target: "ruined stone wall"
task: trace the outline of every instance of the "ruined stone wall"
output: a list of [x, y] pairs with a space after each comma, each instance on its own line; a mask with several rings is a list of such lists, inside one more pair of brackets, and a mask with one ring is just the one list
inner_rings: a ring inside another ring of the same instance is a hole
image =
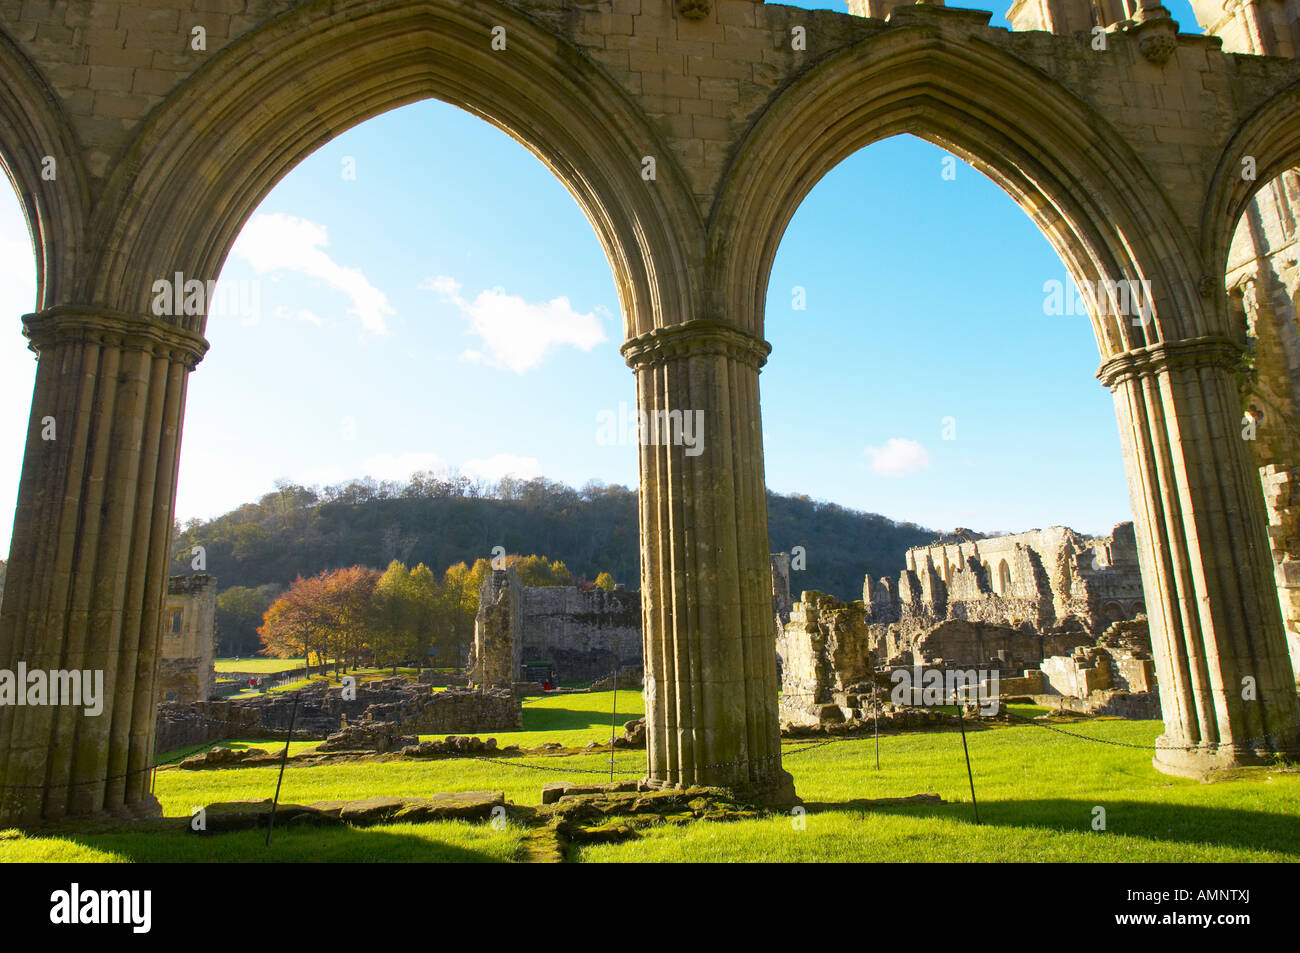
[[522, 706], [509, 690], [476, 691], [454, 688], [436, 692], [428, 685], [396, 677], [356, 685], [354, 697], [348, 698], [341, 687], [319, 684], [302, 690], [247, 699], [159, 705], [155, 749], [159, 754], [189, 746], [237, 738], [284, 740], [291, 729], [295, 740], [322, 740], [348, 722], [394, 721], [412, 733], [431, 733], [521, 730]]
[[521, 602], [522, 590], [515, 568], [509, 567], [504, 570], [494, 570], [484, 580], [480, 587], [479, 606], [475, 621], [474, 639], [468, 670], [471, 683], [477, 686], [496, 687], [509, 687], [521, 678], [522, 656]]
[[162, 633], [159, 668], [155, 691], [158, 701], [184, 704], [206, 700], [215, 694], [216, 595], [217, 581], [212, 575], [170, 576], [162, 619]]
[[473, 685], [506, 687], [523, 680], [524, 665], [540, 665], [552, 668], [558, 681], [593, 681], [621, 670], [640, 673], [643, 665], [640, 596], [637, 592], [569, 587], [521, 587], [515, 567], [493, 572], [482, 584], [469, 672]]
[[[1087, 538], [1063, 526], [989, 539], [961, 530], [956, 538], [910, 550], [896, 586], [885, 579], [864, 581], [863, 600], [845, 603], [816, 592], [804, 592], [784, 622], [777, 613], [776, 651], [782, 666], [782, 722], [799, 725], [835, 723], [859, 708], [874, 682], [873, 673], [909, 666], [999, 670], [1003, 697], [1028, 696], [1045, 703], [1069, 705], [1083, 711], [1103, 710], [1143, 718], [1158, 710], [1150, 638], [1143, 610], [1141, 578], [1132, 523], [1123, 523], [1107, 537]], [[774, 556], [774, 587], [779, 580]]]
[[1275, 465], [1268, 465], [1260, 470], [1269, 521], [1269, 536], [1275, 568], [1275, 575], [1287, 636], [1293, 672], [1300, 684], [1300, 468], [1281, 469]]
[[[1020, 670], [1040, 662], [1043, 657], [1043, 639], [1037, 633], [996, 624], [952, 619], [940, 623], [915, 640], [910, 647], [913, 664], [941, 664], [947, 667], [996, 667], [1007, 670]], [[900, 645], [895, 655], [903, 655], [904, 649]]]
[[782, 695], [780, 705], [782, 720], [796, 723], [817, 722], [817, 713], [822, 706], [834, 703], [836, 694], [845, 692], [854, 684], [871, 680], [874, 668], [870, 632], [867, 626], [863, 602], [857, 601], [843, 603], [833, 597], [807, 590], [792, 607], [788, 622], [784, 627], [784, 654], [782, 658]]
[[944, 620], [957, 619], [1031, 629], [1044, 634], [1068, 631], [1086, 632], [1096, 637], [1114, 620], [1134, 617], [1143, 611], [1141, 578], [1132, 523], [1118, 524], [1109, 537], [1087, 538], [1063, 526], [994, 538], [980, 538], [973, 533], [909, 550], [896, 588], [883, 579], [864, 583], [864, 599], [870, 624], [900, 623], [915, 636]]
[[370, 705], [363, 713], [363, 723], [380, 722], [394, 722], [404, 732], [420, 734], [441, 734], [459, 732], [522, 731], [522, 709], [519, 699], [510, 691], [499, 689], [479, 691], [450, 688], [440, 692], [410, 693], [399, 701]]
[[618, 669], [639, 671], [642, 666], [641, 606], [639, 593], [624, 590], [582, 589], [575, 587], [536, 588], [526, 587], [521, 590], [520, 623], [523, 663], [551, 663], [560, 681], [587, 681], [605, 677]]

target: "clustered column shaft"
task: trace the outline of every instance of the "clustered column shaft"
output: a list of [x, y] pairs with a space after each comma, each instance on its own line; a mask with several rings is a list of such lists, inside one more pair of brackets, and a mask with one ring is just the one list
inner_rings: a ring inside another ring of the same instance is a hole
[[148, 792], [155, 705], [153, 695], [168, 563], [182, 419], [188, 375], [208, 348], [202, 336], [152, 318], [63, 306], [24, 317], [25, 331], [39, 359], [3, 607], [0, 611], [0, 668], [103, 672], [103, 711], [96, 716], [72, 705], [0, 706], [0, 826], [99, 813], [148, 813], [157, 806]]
[[1226, 339], [1207, 337], [1143, 347], [1117, 356], [1104, 365], [1098, 375], [1113, 392], [1127, 464], [1145, 594], [1166, 730], [1154, 760], [1157, 767], [1172, 773], [1200, 775], [1211, 768], [1269, 761], [1275, 753], [1300, 753], [1300, 712], [1271, 570], [1263, 508], [1254, 471], [1238, 425], [1240, 409], [1233, 372], [1241, 349]]
[[[647, 677], [647, 739], [650, 783], [663, 786], [702, 784], [734, 787], [775, 805], [794, 800], [793, 782], [781, 766], [774, 649], [771, 626], [771, 584], [758, 378], [770, 346], [724, 323], [698, 320], [647, 334], [628, 342], [622, 351], [637, 375], [638, 405], [642, 414], [640, 511], [643, 635]], [[698, 420], [694, 445], [687, 445], [673, 421]]]

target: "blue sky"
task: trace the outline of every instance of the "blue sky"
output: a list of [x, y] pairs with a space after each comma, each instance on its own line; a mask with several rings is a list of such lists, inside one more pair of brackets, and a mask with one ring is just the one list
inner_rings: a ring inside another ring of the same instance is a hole
[[[208, 320], [211, 350], [190, 381], [176, 517], [211, 517], [268, 492], [278, 477], [313, 485], [366, 475], [395, 480], [418, 470], [454, 467], [486, 477], [542, 475], [578, 486], [592, 480], [636, 486], [636, 447], [601, 445], [597, 415], [635, 404], [634, 380], [619, 355], [621, 324], [611, 272], [591, 227], [567, 191], [536, 158], [500, 131], [454, 108], [432, 100], [385, 114], [339, 136], [299, 165], [268, 195], [243, 232], [220, 278], [228, 306]], [[1060, 523], [1097, 533], [1130, 516], [1111, 398], [1094, 378], [1099, 357], [1084, 316], [1045, 317], [1043, 282], [1067, 279], [1063, 265], [1024, 213], [994, 184], [958, 160], [955, 180], [940, 176], [945, 151], [906, 136], [875, 144], [836, 167], [810, 194], [785, 234], [769, 287], [767, 335], [775, 350], [761, 379], [768, 483], [772, 487], [942, 529], [1017, 530]], [[35, 365], [21, 335], [19, 316], [34, 303], [34, 269], [17, 199], [0, 193], [0, 552], [7, 552]], [[1184, 4], [1167, 4], [1185, 31], [1196, 27]], [[794, 287], [806, 288], [807, 310], [792, 309]]]

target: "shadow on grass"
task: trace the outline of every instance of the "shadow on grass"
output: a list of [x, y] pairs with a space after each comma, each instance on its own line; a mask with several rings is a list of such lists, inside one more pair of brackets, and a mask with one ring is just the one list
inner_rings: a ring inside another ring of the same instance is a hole
[[[1274, 851], [1300, 858], [1300, 819], [1297, 815], [1178, 804], [1159, 804], [1102, 797], [1092, 800], [1058, 799], [979, 801], [980, 826], [1036, 828], [1053, 833], [1091, 833], [1095, 806], [1105, 808], [1106, 833], [1179, 843]], [[952, 802], [941, 804], [879, 804], [865, 798], [836, 802], [809, 802], [804, 805], [808, 812], [848, 811], [866, 814], [885, 814], [918, 818], [929, 817], [975, 824], [970, 802]]]
[[503, 859], [488, 852], [407, 833], [379, 828], [288, 826], [274, 830], [270, 847], [265, 844], [265, 830], [200, 835], [174, 831], [145, 833], [61, 834], [59, 839], [113, 854], [135, 863], [228, 863], [379, 862], [492, 863]]

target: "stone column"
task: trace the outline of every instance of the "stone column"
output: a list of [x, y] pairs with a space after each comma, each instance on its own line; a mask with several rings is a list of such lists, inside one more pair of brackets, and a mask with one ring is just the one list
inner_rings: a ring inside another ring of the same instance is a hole
[[148, 814], [158, 807], [149, 792], [162, 604], [165, 598], [182, 418], [188, 375], [208, 348], [199, 334], [150, 317], [58, 306], [24, 318], [25, 331], [39, 360], [0, 622], [0, 669], [103, 671], [102, 713], [87, 715], [84, 706], [0, 706], [0, 827], [95, 813]]
[[1153, 761], [1164, 772], [1197, 777], [1214, 768], [1269, 762], [1275, 753], [1300, 754], [1300, 715], [1272, 574], [1259, 483], [1239, 428], [1240, 410], [1234, 373], [1241, 348], [1224, 338], [1208, 337], [1141, 347], [1104, 363], [1097, 376], [1113, 391], [1124, 450], [1165, 728]]
[[781, 766], [772, 621], [772, 599], [758, 378], [770, 346], [729, 324], [697, 320], [647, 333], [624, 344], [623, 353], [636, 374], [641, 421], [640, 506], [643, 641], [646, 671], [648, 779], [653, 786], [724, 785], [774, 806], [794, 803], [793, 781]]

